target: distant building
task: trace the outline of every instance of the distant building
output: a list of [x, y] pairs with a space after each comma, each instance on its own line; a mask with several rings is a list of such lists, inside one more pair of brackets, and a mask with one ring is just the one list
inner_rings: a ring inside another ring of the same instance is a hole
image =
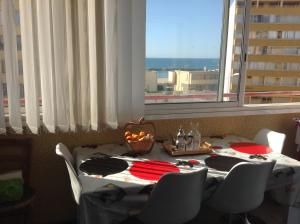
[[168, 71], [168, 82], [174, 84], [172, 85], [176, 85], [177, 81], [177, 76], [175, 72], [173, 71]]
[[145, 76], [145, 91], [148, 92], [157, 92], [158, 90], [158, 82], [157, 71], [147, 70]]
[[170, 74], [168, 75], [173, 77], [172, 81], [176, 80], [176, 84], [174, 87], [174, 91], [186, 92], [187, 93], [198, 91], [216, 91], [218, 87], [219, 73], [219, 71], [187, 71], [175, 70], [174, 72], [175, 76]]
[[[249, 36], [249, 43], [247, 60], [246, 83], [246, 92], [263, 92], [286, 91], [300, 91], [300, 0], [252, 0]], [[237, 0], [236, 8], [233, 56], [232, 59], [233, 65], [231, 74], [234, 76], [238, 72], [241, 48], [240, 49], [241, 38], [242, 20], [241, 13], [242, 15], [244, 1]], [[297, 97], [282, 97], [278, 96], [271, 97], [258, 97], [246, 99], [251, 103], [264, 103], [285, 102], [300, 101]], [[231, 91], [235, 93], [238, 83], [233, 76]]]

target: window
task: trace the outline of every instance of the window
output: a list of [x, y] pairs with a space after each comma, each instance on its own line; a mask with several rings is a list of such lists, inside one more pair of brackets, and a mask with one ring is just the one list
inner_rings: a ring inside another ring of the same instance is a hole
[[3, 94], [4, 100], [3, 98], [4, 110], [5, 114], [8, 114], [8, 102], [7, 98], [8, 98], [10, 94], [15, 94], [20, 97], [21, 109], [24, 113], [24, 97], [23, 74], [23, 69], [22, 60], [21, 45], [20, 24], [19, 5], [19, 1], [15, 0], [12, 2], [15, 13], [13, 17], [15, 23], [8, 26], [12, 26], [16, 34], [14, 41], [11, 41], [12, 46], [11, 47], [12, 49], [16, 49], [16, 52], [12, 54], [16, 56], [9, 59], [16, 62], [17, 68], [13, 69], [17, 69], [18, 73], [18, 77], [17, 78], [19, 82], [19, 93], [15, 93], [16, 89], [9, 90], [6, 83], [9, 75], [10, 76], [13, 74], [7, 74], [7, 72], [13, 70], [5, 68], [8, 66], [5, 62], [6, 58], [5, 57], [6, 53], [5, 52], [5, 44], [6, 46], [5, 40], [4, 25], [3, 23], [4, 21], [2, 17], [3, 9], [1, 9], [2, 4], [0, 4], [0, 19], [1, 17], [0, 24], [0, 45], [1, 65], [0, 63], [1, 68], [1, 72], [0, 72], [3, 89]]
[[[238, 105], [242, 108], [248, 104], [282, 103], [297, 102], [300, 94], [298, 74], [300, 63], [289, 60], [288, 56], [295, 56], [299, 54], [299, 48], [292, 45], [280, 46], [269, 44], [269, 40], [283, 39], [288, 40], [296, 40], [300, 31], [292, 30], [260, 30], [256, 25], [254, 30], [247, 24], [260, 23], [281, 23], [300, 24], [300, 16], [291, 14], [278, 15], [274, 14], [263, 15], [251, 15], [250, 7], [267, 7], [271, 10], [281, 7], [280, 1], [266, 3], [257, 1], [209, 1], [201, 2], [192, 0], [186, 1], [171, 1], [147, 0], [146, 31], [146, 51], [145, 96], [146, 111], [162, 111], [172, 108], [178, 111], [189, 111], [189, 108], [194, 108], [227, 107]], [[177, 11], [185, 12], [184, 17], [170, 12]], [[272, 59], [271, 55], [282, 58], [282, 60]], [[189, 54], [192, 48], [197, 50], [194, 54]], [[263, 45], [257, 41], [254, 39], [263, 39]], [[247, 49], [248, 57], [244, 55]], [[207, 52], [206, 47], [211, 48]]]
[[[300, 53], [300, 48], [298, 47], [290, 47], [272, 46], [262, 46], [264, 47], [258, 46], [251, 46], [249, 47], [248, 48], [248, 54], [251, 55], [299, 55]], [[235, 52], [237, 54], [239, 54], [239, 52], [237, 48]], [[240, 48], [239, 49], [240, 51]]]
[[[234, 1], [228, 1], [218, 0], [214, 1], [180, 0], [147, 0], [146, 31], [146, 57], [145, 86], [145, 99], [146, 104], [160, 103], [219, 102], [237, 102], [238, 86], [240, 75], [239, 69], [241, 63], [239, 58], [234, 58], [234, 53], [241, 54], [242, 50], [240, 45], [233, 46], [233, 40], [236, 36], [241, 39], [243, 30], [234, 33], [234, 23], [238, 23], [243, 24], [244, 16], [243, 14], [236, 15], [235, 5]], [[239, 8], [244, 9], [244, 4], [239, 3]], [[179, 15], [174, 12], [182, 12], [185, 16]], [[211, 24], [208, 30], [207, 24]], [[234, 65], [238, 69], [233, 69]], [[228, 19], [223, 20], [224, 16]]]
[[[300, 39], [300, 31], [250, 31], [249, 34], [249, 39], [293, 39]], [[241, 36], [237, 37], [240, 38], [241, 38]]]
[[283, 1], [283, 3], [282, 1], [283, 7], [299, 7], [300, 3], [299, 1], [292, 2], [291, 0], [291, 2], [287, 1]]
[[264, 84], [266, 86], [279, 86], [280, 84], [280, 78], [276, 77], [265, 77]]
[[277, 34], [277, 39], [282, 39], [282, 31], [278, 31]]
[[[299, 79], [295, 80], [293, 76], [300, 68], [300, 63], [295, 60], [270, 60], [270, 54], [276, 54], [276, 56], [295, 55], [296, 49], [275, 46], [264, 43], [259, 45], [253, 44], [255, 39], [261, 38], [263, 42], [271, 39], [275, 42], [277, 38], [288, 40], [298, 38], [300, 32], [293, 30], [282, 31], [276, 28], [272, 30], [248, 30], [249, 23], [298, 23], [297, 17], [292, 15], [250, 15], [251, 1], [230, 0], [201, 1], [197, 0], [147, 0], [143, 1], [132, 1], [133, 8], [127, 6], [122, 9], [113, 7], [111, 15], [118, 12], [122, 15], [117, 18], [118, 38], [113, 39], [126, 47], [116, 49], [116, 58], [126, 58], [126, 60], [113, 60], [119, 71], [130, 74], [144, 74], [137, 77], [146, 81], [142, 83], [139, 79], [129, 82], [125, 89], [133, 95], [135, 86], [142, 91], [137, 91], [143, 109], [143, 89], [145, 94], [146, 113], [154, 111], [158, 108], [175, 108], [177, 113], [182, 113], [190, 108], [199, 110], [210, 108], [243, 108], [246, 103], [254, 103], [248, 99], [255, 95], [259, 100], [266, 96], [259, 96], [261, 92], [275, 91], [279, 88], [299, 88]], [[24, 42], [22, 47], [20, 30], [21, 22], [18, 10], [18, 0], [8, 2], [14, 2], [15, 13], [10, 13], [14, 19], [13, 26], [17, 32], [12, 36], [13, 47], [17, 52], [13, 60], [18, 73], [16, 79], [19, 83], [14, 83], [21, 91], [13, 94], [21, 97], [20, 101], [24, 103], [23, 72], [23, 63], [21, 51], [25, 49], [28, 45]], [[5, 94], [5, 98], [9, 98], [12, 93], [8, 80], [9, 74], [3, 52], [0, 64], [2, 86]], [[143, 59], [140, 55], [140, 49], [144, 49], [144, 21], [135, 21], [136, 17], [131, 15], [132, 12], [139, 12], [139, 19], [144, 16], [144, 5], [147, 1], [146, 24], [146, 47], [145, 72], [143, 65]], [[5, 42], [6, 36], [0, 32], [0, 50], [5, 51], [10, 43]], [[39, 72], [39, 76], [43, 73], [44, 79], [38, 77], [34, 80], [39, 82], [46, 80], [49, 76], [44, 72]], [[24, 73], [34, 74], [27, 71], [26, 57], [24, 57]], [[281, 74], [285, 77], [285, 70], [290, 75], [291, 79], [282, 79]], [[269, 102], [279, 102], [268, 93]], [[128, 99], [129, 103], [122, 101], [126, 106], [137, 100]], [[123, 25], [120, 19], [123, 15], [127, 16]], [[137, 33], [142, 33], [142, 37], [136, 41]], [[52, 13], [47, 18], [52, 25]], [[43, 18], [42, 10], [38, 10], [39, 16]], [[49, 43], [56, 46], [55, 41], [51, 39]], [[251, 41], [247, 43], [250, 31]], [[45, 92], [42, 96], [49, 95], [44, 87]], [[22, 34], [26, 34], [26, 30], [22, 28]], [[0, 29], [3, 33], [3, 20]], [[114, 42], [112, 50], [118, 45]], [[38, 29], [40, 35], [44, 29]], [[30, 88], [26, 85], [26, 94]], [[47, 60], [40, 64], [47, 65]], [[134, 8], [138, 4], [143, 7]], [[49, 28], [51, 37], [53, 30]], [[77, 44], [76, 36], [73, 44]], [[46, 39], [39, 36], [38, 40]], [[258, 0], [256, 7], [260, 7]], [[40, 56], [40, 52], [33, 52]], [[58, 76], [53, 76], [55, 81]], [[86, 48], [87, 54], [90, 48]], [[119, 79], [117, 83], [123, 83]], [[40, 87], [36, 87], [38, 93]], [[1, 20], [6, 17], [0, 16]], [[45, 27], [40, 24], [39, 28]], [[88, 96], [93, 94], [83, 94]], [[53, 107], [49, 103], [49, 108]]]
[[250, 20], [251, 20], [252, 23], [282, 23], [295, 24], [300, 22], [300, 16], [288, 15], [289, 16], [284, 15], [280, 16], [276, 15], [252, 15]]
[[287, 86], [296, 87], [297, 85], [297, 78], [295, 77], [283, 77], [281, 80], [281, 85], [283, 86]]
[[[249, 36], [250, 42], [248, 48], [248, 55], [246, 75], [249, 76], [249, 75], [254, 76], [252, 80], [247, 79], [245, 86], [246, 91], [245, 96], [245, 102], [253, 104], [266, 103], [266, 101], [248, 101], [254, 95], [263, 95], [268, 94], [273, 99], [267, 102], [271, 103], [294, 102], [299, 101], [299, 89], [295, 78], [299, 76], [298, 72], [299, 64], [296, 57], [292, 58], [287, 56], [299, 56], [299, 51], [294, 42], [283, 44], [287, 46], [277, 46], [280, 42], [273, 41], [274, 39], [295, 40], [299, 39], [298, 31], [293, 30], [289, 31], [273, 30], [259, 30], [257, 25], [253, 30], [249, 29]], [[299, 24], [300, 22], [299, 16], [291, 15], [288, 14], [288, 9], [285, 9], [286, 15], [269, 14], [253, 15], [250, 16], [250, 23], [271, 23], [276, 25], [277, 23], [292, 24]], [[268, 6], [270, 11], [273, 10], [269, 7], [274, 7], [274, 12], [276, 7], [281, 7], [279, 3], [274, 1], [275, 2], [266, 2], [262, 5], [258, 5], [257, 7], [261, 7]], [[264, 39], [261, 41], [253, 41], [256, 39]], [[234, 54], [240, 54], [237, 50]], [[271, 77], [275, 73], [277, 77]], [[261, 96], [256, 98], [261, 99], [264, 97]]]
[[258, 6], [261, 7], [275, 7], [280, 6], [280, 1], [271, 1], [273, 2], [264, 1], [266, 2], [258, 1]]
[[268, 50], [267, 46], [263, 46], [262, 51], [262, 55], [266, 55]]

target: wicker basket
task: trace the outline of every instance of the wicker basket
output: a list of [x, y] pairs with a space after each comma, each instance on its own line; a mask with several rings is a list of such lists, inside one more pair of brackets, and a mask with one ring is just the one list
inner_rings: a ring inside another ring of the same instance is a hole
[[[149, 153], [152, 149], [154, 145], [155, 139], [155, 127], [153, 123], [151, 122], [145, 121], [144, 118], [140, 118], [138, 122], [130, 122], [125, 125], [124, 130], [124, 140], [130, 151], [134, 153], [134, 154], [141, 155]], [[141, 138], [139, 139], [130, 139], [130, 137], [126, 136], [126, 133], [137, 133], [132, 136], [138, 136]], [[140, 136], [138, 133], [143, 133], [144, 135], [145, 136]]]

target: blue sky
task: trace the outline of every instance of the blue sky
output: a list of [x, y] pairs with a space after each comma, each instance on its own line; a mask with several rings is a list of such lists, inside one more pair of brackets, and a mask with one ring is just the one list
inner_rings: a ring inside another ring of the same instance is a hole
[[146, 51], [146, 57], [159, 58], [218, 58], [220, 53], [220, 46], [222, 22], [222, 7], [223, 0], [147, 0]]

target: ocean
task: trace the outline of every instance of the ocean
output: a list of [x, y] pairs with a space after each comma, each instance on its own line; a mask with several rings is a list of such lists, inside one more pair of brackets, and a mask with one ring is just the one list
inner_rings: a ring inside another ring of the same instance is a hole
[[182, 70], [186, 69], [187, 70], [204, 70], [204, 67], [209, 70], [216, 69], [220, 68], [219, 67], [219, 59], [215, 58], [146, 58], [146, 69], [149, 70], [157, 70], [158, 72], [158, 76], [162, 78], [167, 77], [168, 73], [167, 71], [170, 70], [180, 69]]

